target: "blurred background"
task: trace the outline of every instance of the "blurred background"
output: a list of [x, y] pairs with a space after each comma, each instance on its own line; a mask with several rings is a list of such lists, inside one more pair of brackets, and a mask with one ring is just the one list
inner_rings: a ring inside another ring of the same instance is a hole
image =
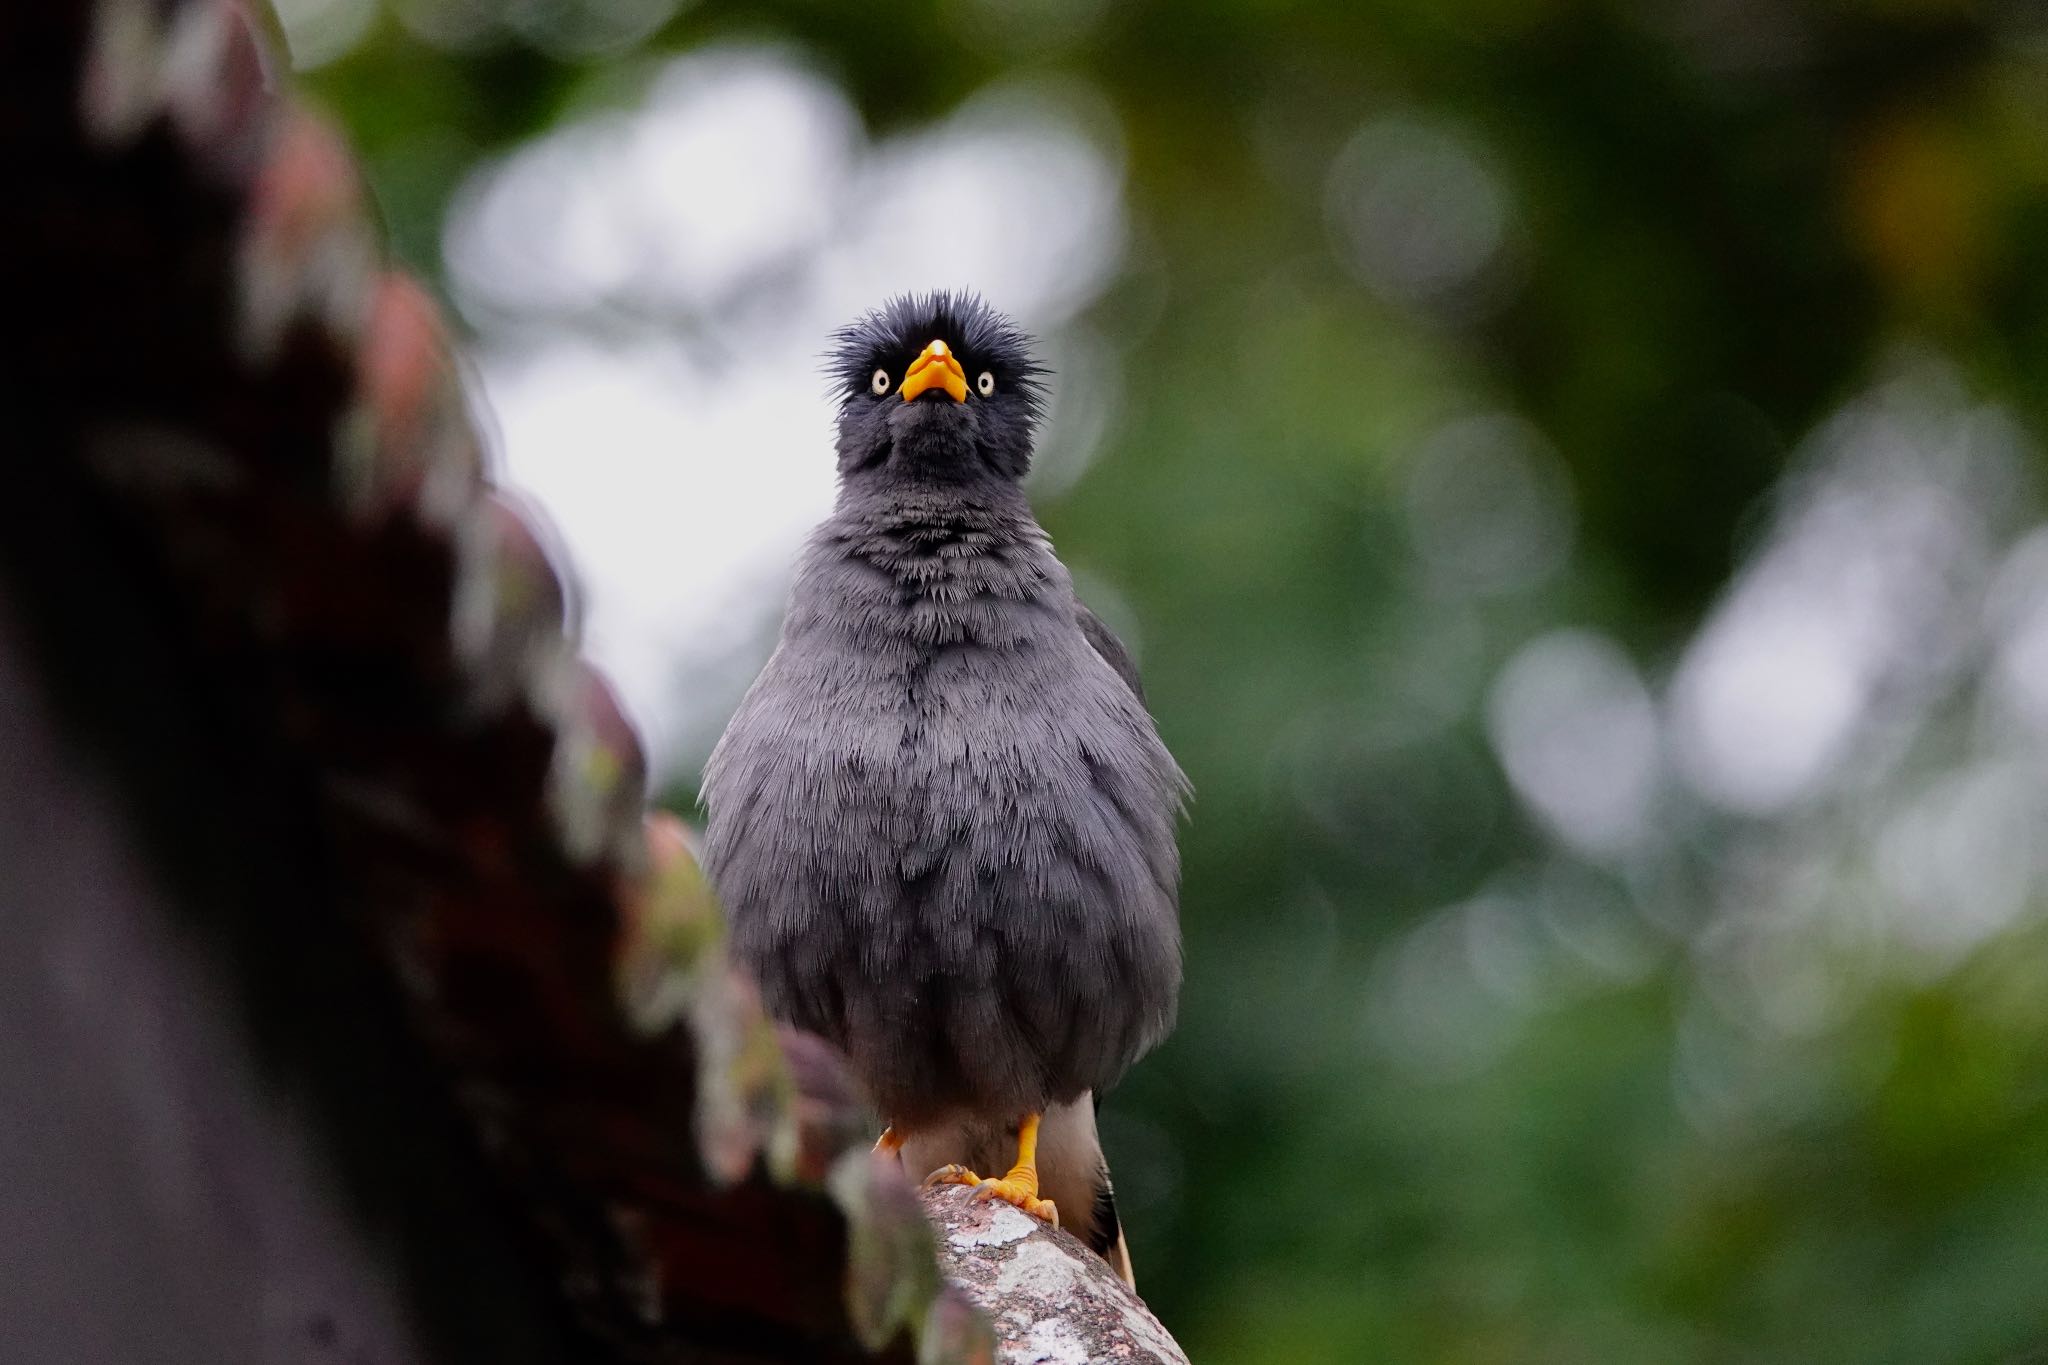
[[452, 305], [504, 476], [549, 516], [581, 580], [584, 634], [658, 752], [664, 799], [688, 813], [707, 750], [771, 644], [796, 547], [834, 494], [822, 353], [829, 330], [899, 289], [972, 286], [1037, 332], [1058, 375], [1033, 493], [1085, 596], [1137, 651], [1162, 729], [1199, 793], [1185, 836], [1188, 978], [1179, 1032], [1110, 1099], [1102, 1117], [1144, 1293], [1197, 1361], [2003, 1361], [2048, 1351], [2048, 150], [2048, 19], [2038, 7], [1948, 0], [1148, 0], [928, 0], [886, 10], [829, 0], [277, 0], [294, 64], [359, 146], [398, 254]]

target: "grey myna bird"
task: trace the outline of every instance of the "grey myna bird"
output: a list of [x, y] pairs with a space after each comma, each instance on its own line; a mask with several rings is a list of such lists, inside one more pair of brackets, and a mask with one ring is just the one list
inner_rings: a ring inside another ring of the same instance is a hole
[[777, 648], [723, 735], [705, 773], [706, 865], [731, 918], [734, 945], [776, 1017], [838, 1044], [888, 1127], [878, 1145], [933, 1182], [962, 1182], [1070, 1229], [1130, 1276], [1094, 1119], [1094, 1101], [1171, 1028], [1180, 979], [1175, 824], [1187, 787], [1148, 715], [1129, 653], [1081, 603], [1022, 491], [1043, 393], [1027, 337], [977, 297], [942, 293], [898, 299], [835, 334], [839, 498], [804, 550]]

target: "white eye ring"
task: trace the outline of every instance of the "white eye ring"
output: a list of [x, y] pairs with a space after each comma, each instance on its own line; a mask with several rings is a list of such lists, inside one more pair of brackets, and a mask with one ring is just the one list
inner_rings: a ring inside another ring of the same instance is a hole
[[992, 372], [984, 371], [977, 376], [976, 387], [979, 394], [985, 398], [993, 395], [996, 387], [996, 382]]
[[889, 373], [884, 369], [877, 368], [871, 377], [870, 384], [870, 391], [877, 396], [886, 395], [891, 390], [892, 385]]

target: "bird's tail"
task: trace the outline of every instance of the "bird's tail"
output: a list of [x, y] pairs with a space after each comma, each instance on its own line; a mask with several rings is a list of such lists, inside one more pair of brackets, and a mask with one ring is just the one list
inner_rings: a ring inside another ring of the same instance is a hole
[[1120, 1279], [1135, 1291], [1135, 1278], [1127, 1243], [1117, 1212], [1112, 1182], [1105, 1160], [1099, 1170], [1099, 1184], [1094, 1203], [1092, 1225], [1088, 1244], [1106, 1259]]
[[1096, 1122], [1097, 1100], [1086, 1093], [1070, 1104], [1057, 1106], [1046, 1113], [1040, 1139], [1040, 1164], [1046, 1196], [1059, 1201], [1065, 1228], [1108, 1261], [1119, 1277], [1135, 1289], [1131, 1259], [1119, 1216], [1108, 1164], [1101, 1148]]

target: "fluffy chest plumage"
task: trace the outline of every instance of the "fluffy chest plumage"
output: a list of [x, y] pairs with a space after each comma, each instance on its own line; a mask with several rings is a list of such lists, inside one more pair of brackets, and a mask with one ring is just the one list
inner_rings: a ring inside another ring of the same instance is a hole
[[1108, 1083], [1167, 1023], [1178, 978], [1174, 825], [1181, 780], [1136, 696], [1081, 631], [1069, 579], [1030, 520], [953, 518], [942, 521], [827, 522], [808, 549], [777, 651], [736, 714], [707, 771], [707, 865], [733, 920], [736, 948], [760, 978], [773, 1010], [845, 1047], [887, 1113], [973, 1102], [1007, 1113]]
[[1003, 769], [1017, 782], [1086, 746], [1088, 729], [1125, 707], [1123, 687], [1078, 631], [1070, 581], [1035, 524], [911, 520], [874, 528], [831, 526], [813, 542], [799, 579], [782, 641], [767, 675], [788, 706], [814, 709], [788, 718], [815, 756], [847, 760], [847, 780], [878, 775], [888, 795], [904, 792], [904, 778], [963, 765], [989, 775]]

